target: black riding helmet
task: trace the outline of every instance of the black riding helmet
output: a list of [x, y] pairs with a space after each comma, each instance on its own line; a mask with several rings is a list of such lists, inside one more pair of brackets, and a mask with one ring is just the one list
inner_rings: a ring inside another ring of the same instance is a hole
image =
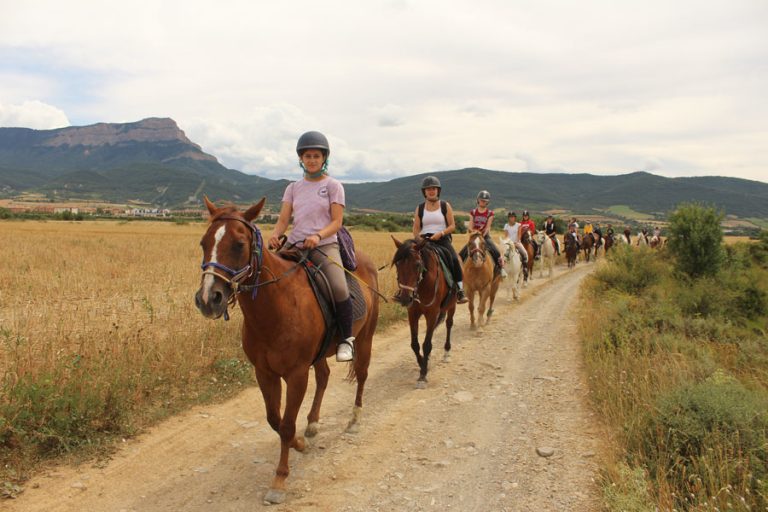
[[327, 138], [321, 133], [317, 131], [309, 131], [300, 136], [297, 143], [296, 150], [299, 157], [301, 157], [304, 151], [311, 149], [319, 149], [323, 154], [326, 159], [329, 156], [330, 150]]
[[440, 181], [437, 177], [433, 176], [428, 176], [423, 179], [421, 187], [422, 193], [426, 198], [426, 194], [425, 190], [426, 188], [435, 187], [438, 189], [438, 198], [441, 191], [441, 185]]
[[483, 190], [478, 193], [477, 198], [478, 202], [480, 199], [485, 200], [490, 201], [491, 197], [489, 192], [487, 190]]

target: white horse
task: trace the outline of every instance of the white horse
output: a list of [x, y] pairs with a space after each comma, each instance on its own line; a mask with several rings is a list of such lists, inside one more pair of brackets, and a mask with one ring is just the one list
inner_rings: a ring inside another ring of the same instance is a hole
[[539, 267], [540, 273], [540, 277], [542, 277], [544, 268], [548, 268], [548, 278], [551, 278], [553, 273], [553, 268], [556, 251], [553, 240], [547, 236], [544, 231], [538, 231], [536, 235], [540, 250], [541, 261]]
[[507, 291], [507, 301], [511, 300], [512, 296], [515, 300], [519, 300], [521, 282], [523, 277], [523, 267], [521, 258], [515, 247], [514, 241], [500, 237], [500, 242], [502, 249], [502, 256], [506, 263], [507, 276], [503, 285]]
[[648, 241], [645, 235], [641, 232], [640, 231], [637, 235], [636, 245], [639, 246], [647, 247], [648, 245]]

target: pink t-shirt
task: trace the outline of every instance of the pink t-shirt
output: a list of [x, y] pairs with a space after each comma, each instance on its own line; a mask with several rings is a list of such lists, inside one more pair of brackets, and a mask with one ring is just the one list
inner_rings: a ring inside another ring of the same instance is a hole
[[[312, 181], [304, 179], [289, 184], [285, 191], [282, 201], [292, 204], [293, 214], [293, 228], [288, 237], [288, 242], [293, 244], [301, 241], [311, 235], [315, 234], [331, 222], [331, 204], [336, 203], [345, 206], [345, 194], [343, 186], [339, 181], [328, 176], [318, 181]], [[321, 240], [319, 246], [337, 242], [336, 234]]]

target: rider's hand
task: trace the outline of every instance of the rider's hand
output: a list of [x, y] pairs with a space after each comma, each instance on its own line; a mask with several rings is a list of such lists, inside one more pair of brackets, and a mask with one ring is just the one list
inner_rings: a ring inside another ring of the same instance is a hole
[[431, 235], [430, 240], [435, 241], [436, 241], [440, 240], [443, 236], [443, 232], [441, 231], [442, 232], [438, 232]]
[[274, 233], [273, 232], [268, 241], [268, 245], [269, 249], [273, 250], [277, 250], [280, 246], [280, 237], [279, 237]]
[[303, 244], [303, 248], [308, 249], [313, 249], [318, 246], [321, 239], [319, 234], [314, 234], [305, 238]]

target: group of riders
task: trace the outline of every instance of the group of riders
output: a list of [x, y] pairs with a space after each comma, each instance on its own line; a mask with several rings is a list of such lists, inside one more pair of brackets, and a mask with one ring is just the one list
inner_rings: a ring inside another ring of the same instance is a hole
[[[338, 263], [341, 259], [337, 233], [342, 226], [345, 195], [343, 184], [328, 175], [328, 160], [330, 148], [327, 138], [321, 132], [311, 131], [300, 136], [296, 148], [304, 178], [288, 185], [283, 196], [279, 218], [268, 240], [269, 248], [278, 249], [284, 244], [282, 240], [292, 219], [293, 227], [287, 237], [288, 245], [310, 249], [309, 259], [324, 271], [331, 288], [342, 341], [338, 344], [337, 361], [350, 361], [353, 357], [354, 337], [352, 333], [352, 308], [350, 295], [343, 269]], [[413, 220], [413, 235], [415, 240], [426, 239], [439, 251], [450, 270], [456, 287], [457, 303], [467, 303], [463, 288], [462, 261], [468, 257], [467, 247], [461, 250], [461, 261], [451, 243], [451, 236], [457, 229], [451, 204], [440, 199], [441, 183], [436, 176], [428, 176], [422, 180], [421, 191], [425, 201], [417, 206]], [[476, 207], [471, 210], [471, 231], [483, 233], [487, 249], [492, 256], [498, 273], [506, 278], [505, 263], [490, 234], [495, 212], [488, 207], [491, 199], [490, 193], [484, 190], [478, 193]], [[533, 236], [537, 228], [526, 209], [518, 222], [516, 212], [509, 212], [507, 222], [503, 228], [509, 241], [517, 249], [527, 273], [528, 253], [521, 242], [529, 240], [534, 249], [534, 258], [538, 259], [539, 248]], [[553, 240], [558, 255], [562, 249], [556, 236], [554, 219], [551, 215], [546, 218], [543, 228], [545, 234]], [[597, 246], [602, 245], [603, 236], [600, 227], [586, 223], [583, 236], [592, 236]], [[572, 217], [566, 235], [581, 244], [577, 221]], [[609, 223], [604, 236], [613, 237], [615, 232]], [[630, 233], [628, 227], [623, 233], [629, 243]], [[648, 237], [647, 227], [639, 235]], [[653, 235], [659, 236], [658, 227]]]

